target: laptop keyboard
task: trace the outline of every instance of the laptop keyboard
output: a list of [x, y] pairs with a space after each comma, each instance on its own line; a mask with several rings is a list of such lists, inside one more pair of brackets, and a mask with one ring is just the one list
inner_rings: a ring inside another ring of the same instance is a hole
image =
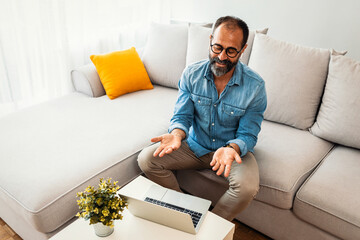
[[175, 210], [181, 212], [186, 213], [190, 215], [194, 226], [195, 229], [202, 215], [201, 213], [187, 209], [177, 206], [167, 203], [157, 200], [147, 197], [146, 196], [145, 201], [148, 202], [161, 206]]

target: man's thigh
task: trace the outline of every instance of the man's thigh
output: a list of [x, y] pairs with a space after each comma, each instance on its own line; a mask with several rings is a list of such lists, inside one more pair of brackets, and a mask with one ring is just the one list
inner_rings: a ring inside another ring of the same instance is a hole
[[167, 154], [162, 157], [154, 157], [153, 154], [158, 147], [159, 147], [160, 143], [157, 143], [146, 148], [139, 154], [139, 161], [145, 161], [159, 167], [169, 170], [195, 169], [210, 168], [211, 154], [208, 154], [202, 157], [198, 158], [192, 151], [189, 147], [185, 141], [181, 144], [180, 148], [170, 154]]

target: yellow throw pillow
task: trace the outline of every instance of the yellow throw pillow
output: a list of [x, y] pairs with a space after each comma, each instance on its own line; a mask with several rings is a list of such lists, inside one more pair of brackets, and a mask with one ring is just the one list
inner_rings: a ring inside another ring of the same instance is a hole
[[106, 93], [110, 99], [114, 99], [124, 94], [140, 90], [153, 89], [151, 82], [144, 66], [139, 56], [134, 47], [127, 50], [114, 52], [102, 55], [91, 55], [90, 58], [96, 68]]

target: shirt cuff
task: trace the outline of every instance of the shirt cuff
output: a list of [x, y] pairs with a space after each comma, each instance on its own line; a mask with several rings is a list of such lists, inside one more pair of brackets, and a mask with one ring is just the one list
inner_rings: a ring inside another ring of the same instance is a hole
[[233, 143], [237, 144], [239, 146], [241, 155], [239, 156], [242, 157], [246, 155], [248, 151], [247, 146], [245, 142], [239, 139], [234, 139], [229, 141], [225, 144]]
[[174, 123], [176, 124], [172, 124], [168, 129], [168, 133], [170, 133], [175, 129], [179, 129], [184, 131], [186, 135], [184, 140], [186, 140], [188, 138], [189, 132], [188, 134], [188, 129], [183, 125], [179, 123]]

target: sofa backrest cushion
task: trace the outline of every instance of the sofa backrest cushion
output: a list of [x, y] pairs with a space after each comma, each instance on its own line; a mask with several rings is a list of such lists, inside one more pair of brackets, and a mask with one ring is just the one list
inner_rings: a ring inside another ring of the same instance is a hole
[[188, 26], [185, 24], [165, 24], [151, 23], [147, 41], [142, 56], [142, 60], [153, 84], [155, 84], [173, 88], [177, 88], [178, 82], [185, 67], [188, 35]]
[[[188, 37], [188, 45], [186, 59], [186, 64], [187, 66], [191, 64], [199, 61], [208, 58], [209, 54], [210, 36], [212, 33], [212, 29], [210, 26], [206, 27], [200, 25], [190, 24], [189, 28]], [[255, 33], [267, 34], [268, 28], [262, 30], [250, 31], [247, 43], [248, 45], [246, 49], [240, 58], [241, 62], [247, 65], [250, 57], [251, 51]]]
[[210, 36], [212, 31], [212, 27], [207, 27], [196, 25], [191, 25], [189, 26], [188, 37], [188, 45], [186, 59], [186, 66], [204, 59], [208, 59], [209, 50]]
[[352, 147], [360, 148], [360, 96], [359, 92], [360, 88], [360, 62], [341, 55], [332, 55], [329, 66], [329, 72], [321, 105], [315, 124], [312, 126], [311, 131], [314, 135], [336, 143]]
[[265, 82], [266, 86], [268, 101], [268, 105], [263, 117], [268, 120], [281, 123], [295, 127], [299, 129], [308, 129], [313, 125], [321, 99], [326, 80], [330, 55], [330, 50], [306, 47], [274, 39], [268, 36], [261, 34], [256, 34], [253, 45], [249, 62], [249, 67], [261, 75]]
[[252, 50], [254, 40], [256, 32], [258, 34], [262, 34], [266, 35], [268, 31], [268, 28], [264, 28], [266, 29], [258, 30], [254, 30], [256, 31], [251, 30], [249, 33], [248, 39], [247, 42], [247, 47], [243, 54], [241, 55], [240, 60], [243, 63], [247, 65], [248, 65], [250, 57]]

